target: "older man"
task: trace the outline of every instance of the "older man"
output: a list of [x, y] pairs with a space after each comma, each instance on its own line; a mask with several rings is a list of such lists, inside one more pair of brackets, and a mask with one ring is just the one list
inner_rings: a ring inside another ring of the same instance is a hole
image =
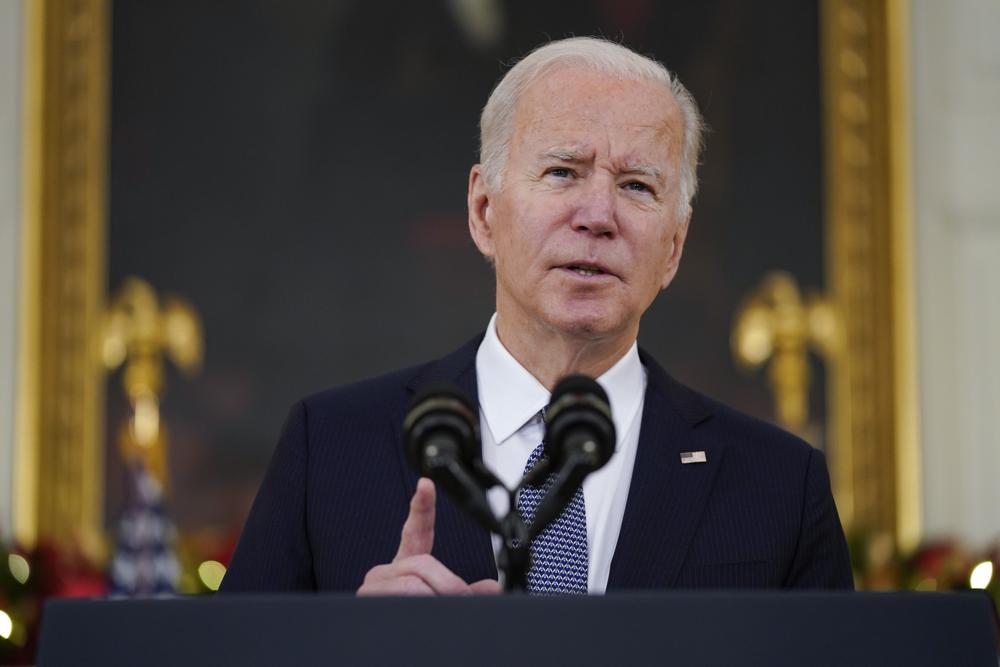
[[[410, 471], [403, 458], [400, 423], [413, 390], [437, 379], [455, 381], [479, 402], [484, 460], [511, 487], [539, 455], [543, 426], [539, 415], [558, 379], [572, 372], [596, 377], [609, 394], [619, 441], [610, 463], [587, 479], [562, 516], [535, 541], [528, 589], [540, 592], [599, 593], [610, 589], [781, 587], [851, 588], [853, 577], [822, 454], [796, 438], [703, 397], [673, 380], [636, 343], [641, 316], [678, 271], [690, 220], [702, 123], [691, 95], [662, 65], [602, 39], [574, 38], [546, 44], [515, 65], [495, 89], [482, 113], [482, 163], [472, 167], [468, 188], [469, 227], [476, 246], [496, 269], [496, 312], [485, 333], [443, 359], [306, 399], [293, 409], [223, 585], [223, 590], [327, 589], [372, 594], [461, 594], [498, 592], [495, 540]], [[505, 498], [493, 496], [490, 501], [500, 510]]]

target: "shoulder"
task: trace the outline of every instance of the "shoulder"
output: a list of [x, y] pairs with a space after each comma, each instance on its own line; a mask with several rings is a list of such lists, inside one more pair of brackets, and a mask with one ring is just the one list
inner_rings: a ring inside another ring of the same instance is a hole
[[822, 457], [822, 453], [803, 439], [773, 424], [745, 413], [686, 386], [672, 377], [647, 355], [644, 360], [652, 390], [646, 395], [661, 405], [653, 409], [672, 410], [692, 429], [696, 438], [706, 443], [710, 442], [726, 448], [726, 458], [732, 457], [754, 466], [785, 466], [806, 467], [815, 455]]
[[702, 400], [712, 406], [712, 415], [705, 425], [708, 430], [728, 439], [735, 448], [753, 455], [762, 455], [768, 453], [807, 458], [816, 449], [806, 441], [774, 424], [752, 416], [706, 396], [702, 396]]
[[385, 409], [387, 402], [404, 398], [411, 384], [431, 362], [427, 362], [363, 380], [329, 388], [306, 397], [300, 402], [307, 413], [312, 414], [328, 412], [340, 412], [353, 413], [371, 408]]
[[395, 438], [397, 426], [401, 424], [410, 399], [409, 386], [427, 364], [422, 364], [360, 381], [330, 388], [305, 397], [293, 407], [290, 419], [301, 423], [306, 440], [315, 446], [324, 443], [356, 444], [361, 440], [373, 442]]
[[297, 404], [311, 423], [317, 418], [329, 417], [354, 422], [376, 419], [383, 420], [387, 418], [401, 420], [413, 391], [428, 383], [442, 380], [457, 381], [471, 373], [474, 387], [474, 367], [475, 355], [482, 338], [480, 334], [446, 356], [360, 381], [333, 387], [308, 396]]
[[695, 428], [700, 438], [712, 442], [725, 451], [722, 477], [734, 486], [760, 489], [766, 487], [769, 493], [788, 498], [799, 498], [811, 479], [818, 475], [825, 478], [826, 465], [823, 453], [801, 438], [771, 423], [744, 413], [730, 406], [688, 389], [699, 397], [711, 411], [711, 415]]

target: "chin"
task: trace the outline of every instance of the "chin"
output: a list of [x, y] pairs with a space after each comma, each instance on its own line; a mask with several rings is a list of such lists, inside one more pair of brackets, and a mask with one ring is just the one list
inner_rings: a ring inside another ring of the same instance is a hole
[[549, 319], [555, 328], [570, 336], [588, 339], [602, 339], [619, 333], [625, 329], [621, 318], [612, 313], [597, 309], [580, 309], [555, 313]]

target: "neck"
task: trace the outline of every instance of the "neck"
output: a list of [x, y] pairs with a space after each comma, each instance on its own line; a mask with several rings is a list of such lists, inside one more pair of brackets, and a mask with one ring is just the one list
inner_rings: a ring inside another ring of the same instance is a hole
[[518, 327], [498, 313], [496, 324], [498, 338], [511, 355], [550, 392], [563, 377], [572, 374], [581, 374], [596, 378], [608, 370], [626, 354], [636, 340], [637, 328], [605, 336], [576, 336], [542, 327], [530, 331], [525, 327]]

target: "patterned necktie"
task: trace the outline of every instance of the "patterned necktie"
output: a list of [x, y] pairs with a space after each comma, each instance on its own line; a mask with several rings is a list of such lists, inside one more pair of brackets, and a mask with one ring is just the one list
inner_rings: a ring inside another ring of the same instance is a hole
[[[527, 589], [529, 594], [586, 594], [588, 590], [588, 560], [586, 514], [583, 491], [581, 486], [561, 514], [544, 529], [533, 541], [530, 547], [532, 562], [527, 578]], [[550, 474], [542, 484], [534, 487], [528, 486], [521, 489], [517, 502], [517, 509], [528, 525], [532, 523], [541, 500], [554, 481], [554, 475]], [[526, 464], [526, 474], [544, 454], [544, 442], [533, 450]]]

